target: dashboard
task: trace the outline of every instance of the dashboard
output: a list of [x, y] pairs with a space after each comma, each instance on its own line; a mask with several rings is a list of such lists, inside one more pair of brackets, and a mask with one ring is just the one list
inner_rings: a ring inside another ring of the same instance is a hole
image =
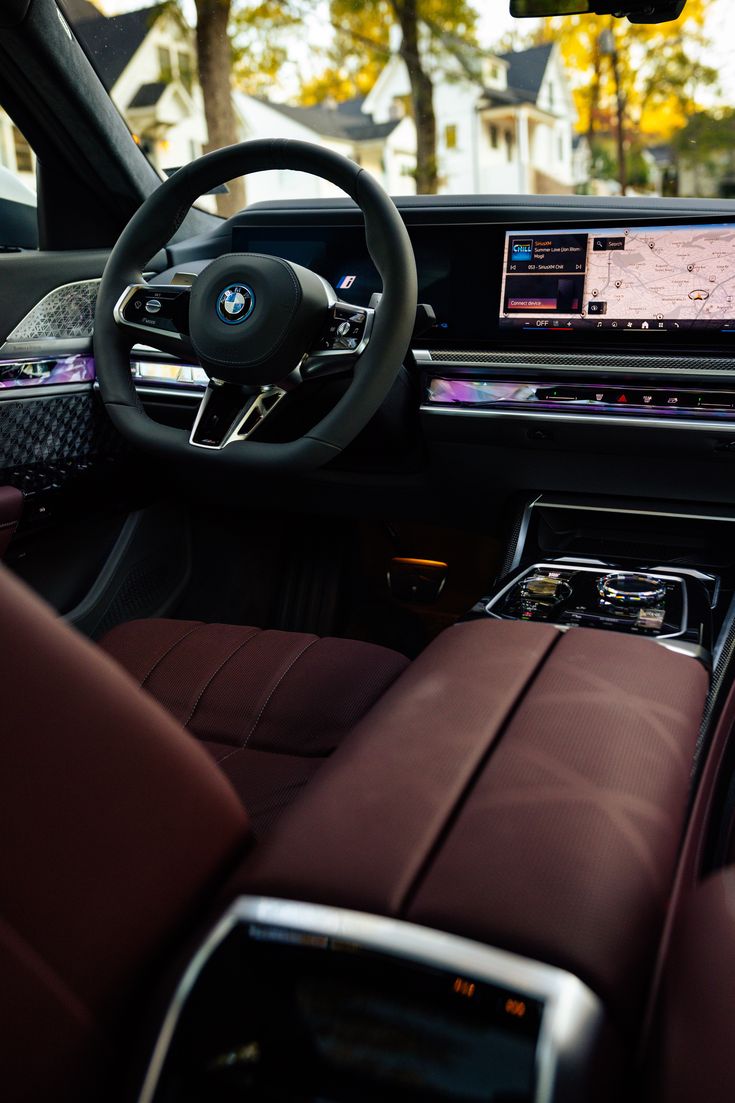
[[[510, 494], [542, 491], [675, 498], [686, 502], [731, 501], [735, 455], [735, 205], [723, 201], [580, 197], [401, 197], [396, 201], [414, 246], [419, 279], [419, 302], [432, 306], [436, 321], [415, 333], [402, 381], [371, 430], [322, 481], [331, 482], [330, 503], [354, 477], [374, 488], [376, 512], [385, 508], [386, 489], [421, 515], [437, 512], [437, 488], [446, 489], [445, 512], [466, 519], [467, 512], [507, 502]], [[280, 256], [316, 270], [348, 302], [365, 307], [382, 288], [366, 246], [360, 213], [348, 199], [254, 204], [210, 233], [169, 247], [169, 269], [159, 277], [164, 282], [176, 272], [196, 272], [217, 256], [228, 251], [251, 251]]]
[[[605, 224], [548, 222], [511, 226], [467, 221], [466, 217], [439, 225], [413, 220], [408, 224], [419, 272], [419, 299], [433, 308], [437, 322], [423, 336], [428, 347], [439, 349], [465, 345], [552, 350], [611, 347], [655, 353], [672, 348], [735, 348], [735, 221], [690, 220], [686, 224], [633, 219]], [[362, 228], [343, 220], [315, 224], [263, 225], [259, 221], [236, 224], [232, 230], [232, 249], [280, 256], [315, 270], [332, 284], [343, 299], [365, 307], [380, 288], [380, 279], [366, 249]]]

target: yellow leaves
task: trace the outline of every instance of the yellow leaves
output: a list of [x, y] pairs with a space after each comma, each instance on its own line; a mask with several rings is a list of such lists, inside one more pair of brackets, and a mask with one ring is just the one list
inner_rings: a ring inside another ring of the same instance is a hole
[[558, 41], [574, 94], [580, 132], [610, 132], [615, 128], [616, 112], [612, 51], [616, 52], [623, 98], [626, 129], [647, 139], [666, 140], [685, 125], [689, 115], [700, 108], [701, 89], [714, 87], [717, 74], [707, 66], [707, 18], [716, 0], [689, 0], [679, 20], [663, 24], [633, 25], [610, 16], [580, 15], [543, 20], [535, 34], [536, 41]]

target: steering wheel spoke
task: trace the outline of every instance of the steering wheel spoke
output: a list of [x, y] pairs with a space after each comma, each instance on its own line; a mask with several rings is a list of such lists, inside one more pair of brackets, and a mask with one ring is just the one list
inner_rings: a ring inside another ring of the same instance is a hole
[[249, 393], [241, 386], [212, 380], [209, 384], [200, 404], [188, 441], [192, 446], [213, 450], [220, 450], [232, 443], [249, 439], [286, 395], [287, 391], [277, 386], [271, 386]]
[[128, 285], [114, 308], [114, 320], [120, 328], [131, 333], [139, 342], [141, 332], [146, 334], [146, 344], [179, 355], [192, 356], [193, 350], [189, 335], [189, 305], [191, 288], [187, 285], [156, 285], [143, 282]]
[[366, 349], [370, 340], [375, 311], [371, 308], [359, 306], [338, 300], [330, 303], [324, 326], [300, 368], [301, 379], [306, 380], [318, 377], [345, 374], [351, 371], [357, 359]]

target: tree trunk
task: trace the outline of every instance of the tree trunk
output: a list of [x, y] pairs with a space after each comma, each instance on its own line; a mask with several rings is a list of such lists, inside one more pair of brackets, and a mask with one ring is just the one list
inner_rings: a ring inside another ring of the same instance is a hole
[[418, 0], [393, 0], [393, 7], [402, 32], [400, 55], [407, 68], [411, 89], [412, 110], [416, 131], [416, 189], [418, 194], [435, 194], [438, 190], [438, 179], [436, 121], [433, 100], [433, 87], [431, 78], [422, 65], [419, 40]]
[[[232, 63], [232, 54], [228, 31], [231, 0], [196, 0], [197, 20], [196, 32], [199, 80], [202, 90], [208, 135], [206, 152], [236, 143], [239, 137], [232, 97], [230, 78]], [[243, 178], [229, 182], [229, 193], [216, 196], [218, 213], [226, 217], [240, 211], [245, 206], [245, 190]]]

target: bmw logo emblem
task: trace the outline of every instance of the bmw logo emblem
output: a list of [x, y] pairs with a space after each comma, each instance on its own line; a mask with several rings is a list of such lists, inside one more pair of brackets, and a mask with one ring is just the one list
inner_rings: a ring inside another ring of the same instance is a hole
[[255, 304], [255, 295], [253, 291], [248, 285], [241, 283], [236, 283], [227, 286], [220, 293], [217, 300], [216, 310], [219, 317], [224, 323], [231, 325], [238, 324], [245, 321], [253, 311]]

